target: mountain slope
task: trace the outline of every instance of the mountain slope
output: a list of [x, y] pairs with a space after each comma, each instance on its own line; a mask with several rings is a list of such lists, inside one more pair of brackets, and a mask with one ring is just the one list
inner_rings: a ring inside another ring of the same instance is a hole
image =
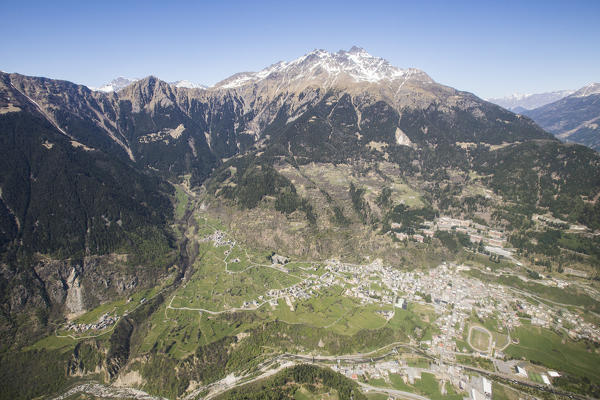
[[[262, 146], [267, 140], [288, 147], [300, 155], [304, 152], [339, 158], [369, 152], [369, 142], [381, 142], [393, 146], [453, 146], [457, 142], [482, 142], [496, 144], [521, 140], [547, 138], [547, 134], [532, 123], [472, 95], [436, 83], [423, 72], [415, 69], [399, 69], [361, 49], [353, 49], [332, 54], [318, 50], [290, 62], [282, 62], [256, 73], [238, 74], [206, 90], [175, 87], [152, 77], [138, 80], [116, 93], [91, 92], [85, 87], [64, 82], [10, 75], [11, 82], [25, 95], [33, 99], [58, 128], [90, 147], [103, 149], [113, 146], [132, 160], [169, 178], [191, 173], [193, 183], [201, 183], [221, 159], [243, 152], [252, 146]], [[329, 144], [314, 152], [309, 142], [326, 138]], [[324, 129], [311, 125], [317, 118], [324, 124]], [[315, 128], [321, 137], [310, 138]]]
[[596, 83], [582, 88], [571, 95], [560, 100], [535, 109], [523, 112], [526, 115], [532, 118], [541, 126], [545, 129], [554, 134], [561, 140], [583, 144], [596, 150], [600, 150], [600, 84]]
[[[154, 285], [158, 277], [164, 275], [172, 245], [170, 230], [166, 224], [172, 219], [171, 187], [138, 169], [108, 140], [82, 135], [84, 141], [99, 144], [95, 149], [85, 145], [57, 127], [52, 117], [42, 111], [41, 107], [14, 87], [6, 75], [0, 81], [0, 171], [0, 286], [2, 290], [0, 314], [1, 348], [22, 343], [29, 334], [36, 334], [43, 324], [32, 311], [39, 310], [43, 315], [79, 312], [106, 300], [111, 295], [131, 292], [136, 287]], [[73, 283], [67, 279], [71, 274], [85, 287], [77, 301], [69, 305], [66, 298]]]

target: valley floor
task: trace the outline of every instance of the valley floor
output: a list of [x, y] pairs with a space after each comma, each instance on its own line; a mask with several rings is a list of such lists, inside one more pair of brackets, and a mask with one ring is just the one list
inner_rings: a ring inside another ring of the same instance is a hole
[[[533, 282], [515, 270], [444, 262], [435, 268], [408, 270], [386, 265], [379, 259], [364, 264], [348, 263], [341, 260], [297, 260], [242, 246], [217, 219], [197, 210], [184, 236], [196, 246], [198, 257], [179, 287], [169, 292], [166, 287], [140, 293], [125, 301], [118, 300], [91, 311], [50, 337], [39, 342], [34, 348], [59, 348], [101, 336], [108, 337], [119, 320], [159, 294], [168, 293], [166, 300], [150, 317], [135, 344], [136, 358], [120, 372], [141, 371], [141, 378], [134, 387], [171, 398], [215, 398], [232, 389], [268, 378], [294, 365], [311, 364], [331, 369], [358, 383], [363, 392], [373, 396], [378, 393], [395, 398], [414, 400], [460, 399], [465, 396], [500, 398], [508, 392], [570, 394], [555, 385], [556, 375], [583, 376], [596, 381], [600, 380], [596, 366], [600, 360], [597, 346], [590, 348], [590, 344], [600, 342], [599, 326], [583, 319], [583, 306], [576, 303], [558, 303], [539, 294], [548, 282]], [[189, 382], [183, 391], [169, 392], [152, 382], [143, 360], [158, 356], [180, 361], [178, 369], [200, 356], [199, 349], [210, 349], [224, 340], [229, 340], [227, 361], [205, 382]], [[55, 399], [68, 399], [79, 392], [95, 397], [150, 399], [158, 398], [137, 389], [98, 384], [78, 385]], [[100, 329], [88, 328], [95, 318], [106, 318], [106, 314], [114, 316], [114, 325]], [[585, 293], [595, 299], [600, 298], [598, 291], [585, 287]], [[72, 326], [89, 326], [74, 333]], [[252, 361], [246, 358], [238, 352], [251, 354]], [[241, 356], [237, 365], [231, 361]], [[524, 285], [515, 285], [513, 278]]]

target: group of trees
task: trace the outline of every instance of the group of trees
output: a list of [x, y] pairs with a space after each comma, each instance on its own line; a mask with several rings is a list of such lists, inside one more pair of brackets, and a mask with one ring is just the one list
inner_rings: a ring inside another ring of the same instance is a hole
[[293, 399], [295, 393], [300, 387], [304, 387], [315, 395], [324, 394], [333, 390], [337, 392], [339, 399], [345, 399], [366, 400], [366, 396], [359, 390], [358, 384], [345, 377], [326, 368], [303, 364], [286, 369], [267, 379], [231, 390], [217, 398], [222, 399], [234, 400], [241, 399], [250, 400], [257, 399]]
[[[251, 156], [246, 156], [231, 160], [219, 169], [208, 184], [209, 191], [235, 201], [241, 207], [245, 209], [255, 208], [267, 196], [275, 196], [274, 206], [276, 210], [286, 214], [290, 214], [298, 210], [303, 212], [310, 224], [315, 224], [317, 217], [309, 200], [299, 196], [293, 183], [281, 174], [271, 165], [272, 161], [268, 157], [258, 158]], [[233, 166], [235, 173], [231, 172]]]

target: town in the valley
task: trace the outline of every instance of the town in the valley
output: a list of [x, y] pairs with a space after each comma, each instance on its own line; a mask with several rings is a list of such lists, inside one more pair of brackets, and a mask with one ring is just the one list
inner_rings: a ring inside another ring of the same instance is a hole
[[[503, 350], [519, 340], [511, 336], [511, 332], [524, 323], [567, 334], [572, 339], [600, 343], [600, 330], [571, 309], [540, 300], [537, 296], [522, 289], [493, 282], [495, 277], [512, 276], [527, 284], [532, 278], [509, 270], [493, 270], [488, 267], [477, 267], [444, 262], [435, 268], [408, 270], [386, 265], [379, 259], [363, 264], [353, 264], [334, 259], [324, 261], [302, 262], [303, 267], [297, 266], [294, 274], [300, 281], [284, 288], [269, 288], [255, 298], [247, 299], [236, 308], [215, 310], [187, 307], [178, 309], [216, 314], [237, 311], [253, 311], [268, 307], [272, 310], [286, 306], [293, 313], [297, 303], [320, 297], [324, 290], [335, 287], [342, 288], [343, 296], [353, 299], [357, 307], [370, 306], [379, 307], [377, 314], [388, 322], [398, 313], [409, 313], [412, 308], [420, 307], [430, 313], [429, 323], [437, 329], [427, 337], [419, 335], [419, 327], [409, 338], [410, 342], [396, 347], [391, 346], [388, 353], [359, 362], [355, 359], [329, 356], [323, 359], [329, 367], [360, 383], [366, 391], [379, 389], [366, 383], [375, 380], [385, 382], [400, 377], [406, 384], [413, 385], [426, 373], [442, 383], [442, 395], [450, 384], [474, 400], [491, 399], [492, 385], [488, 373], [505, 379], [552, 387], [552, 380], [560, 376], [559, 372], [543, 368], [526, 360], [508, 357]], [[462, 225], [467, 234], [475, 235], [473, 241], [484, 241], [489, 247], [500, 246], [506, 241], [501, 232], [474, 226], [469, 222], [441, 217], [430, 228], [443, 230]], [[238, 244], [223, 231], [215, 230], [202, 240], [222, 252], [226, 272], [240, 274], [246, 271], [231, 271], [226, 268], [241, 261], [232, 257], [233, 250]], [[66, 329], [77, 333], [106, 329], [118, 321], [118, 316], [106, 313], [94, 324], [69, 324]], [[269, 265], [252, 265], [247, 268], [271, 268], [290, 275], [291, 267], [295, 262], [280, 254], [272, 254]], [[535, 284], [563, 289], [577, 283], [550, 277], [535, 279]], [[428, 362], [415, 364], [402, 356], [402, 347], [414, 350], [427, 357]], [[480, 321], [494, 321], [492, 329]], [[474, 363], [465, 363], [465, 359], [480, 360]], [[490, 279], [477, 279], [478, 274]], [[516, 263], [507, 249], [505, 253]], [[487, 364], [487, 370], [478, 364]]]

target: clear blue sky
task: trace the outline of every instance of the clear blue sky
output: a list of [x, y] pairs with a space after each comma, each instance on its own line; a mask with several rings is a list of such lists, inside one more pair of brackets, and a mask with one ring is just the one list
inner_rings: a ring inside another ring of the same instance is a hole
[[600, 0], [584, 1], [516, 1], [508, 0], [450, 1], [381, 1], [377, 0], [347, 1], [174, 1], [170, 2], [134, 1], [1, 1], [0, 70], [68, 80], [92, 86], [99, 86], [117, 76], [142, 77], [152, 74], [168, 81], [185, 79], [210, 85], [236, 72], [258, 70], [277, 61], [294, 59], [316, 48], [335, 51], [357, 45], [399, 67], [416, 67], [424, 70], [436, 81], [486, 97], [502, 96], [517, 92], [536, 92], [579, 87], [600, 79]]

